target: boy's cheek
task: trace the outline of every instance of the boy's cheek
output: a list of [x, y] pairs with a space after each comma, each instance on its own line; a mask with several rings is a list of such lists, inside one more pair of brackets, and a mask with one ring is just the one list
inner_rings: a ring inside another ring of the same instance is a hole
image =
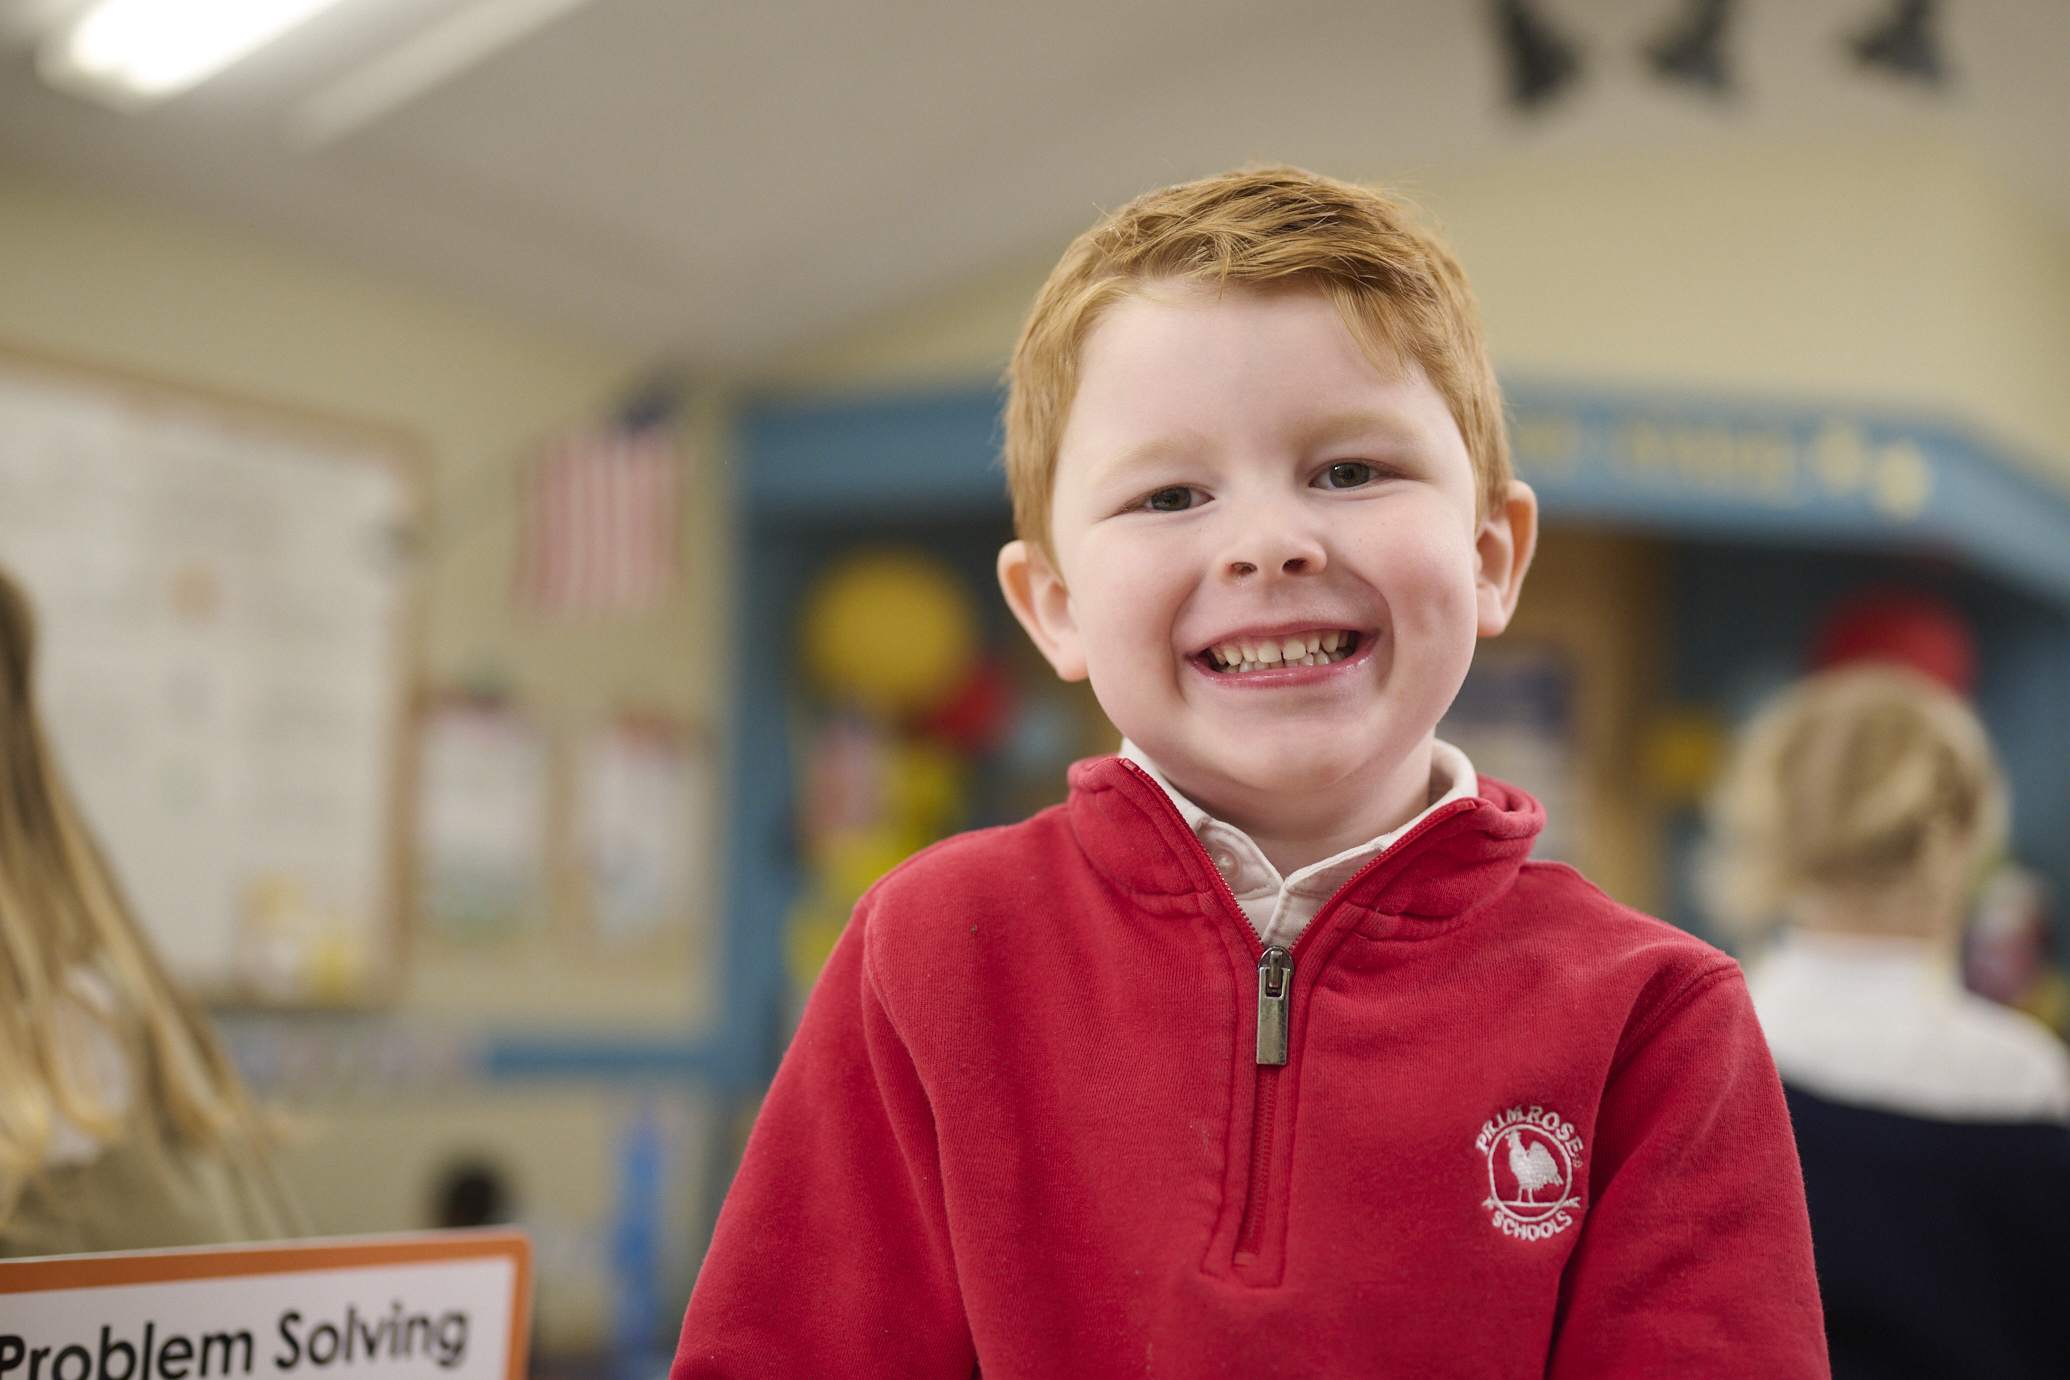
[[1475, 579], [1481, 562], [1472, 530], [1464, 530], [1448, 507], [1436, 503], [1398, 508], [1385, 522], [1376, 523], [1356, 534], [1345, 546], [1361, 570], [1393, 584], [1423, 586]]
[[1391, 619], [1403, 630], [1413, 629], [1426, 636], [1443, 636], [1448, 630], [1467, 635], [1480, 619], [1482, 588], [1473, 565], [1459, 559], [1454, 552], [1433, 550], [1406, 541], [1390, 553], [1389, 572], [1375, 581], [1388, 602]]
[[1145, 657], [1131, 654], [1131, 649], [1115, 643], [1092, 643], [1085, 648], [1084, 662], [1089, 680], [1097, 698], [1111, 717], [1155, 692], [1153, 684], [1156, 672]]

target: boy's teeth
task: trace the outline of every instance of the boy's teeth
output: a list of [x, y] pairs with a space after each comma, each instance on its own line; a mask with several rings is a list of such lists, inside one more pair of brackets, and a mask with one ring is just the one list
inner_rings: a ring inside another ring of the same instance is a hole
[[1235, 674], [1284, 666], [1325, 666], [1349, 656], [1356, 644], [1357, 634], [1342, 630], [1259, 640], [1238, 640], [1213, 646], [1209, 651], [1217, 667], [1226, 673]]

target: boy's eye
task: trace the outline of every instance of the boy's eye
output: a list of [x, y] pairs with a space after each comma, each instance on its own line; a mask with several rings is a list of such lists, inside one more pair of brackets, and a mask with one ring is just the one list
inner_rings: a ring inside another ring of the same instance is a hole
[[1373, 465], [1362, 462], [1339, 462], [1328, 467], [1323, 476], [1324, 486], [1333, 488], [1346, 489], [1361, 486], [1370, 482], [1377, 476]]
[[1194, 507], [1197, 494], [1193, 489], [1183, 486], [1173, 486], [1153, 492], [1144, 501], [1143, 506], [1153, 511], [1164, 512], [1182, 511]]

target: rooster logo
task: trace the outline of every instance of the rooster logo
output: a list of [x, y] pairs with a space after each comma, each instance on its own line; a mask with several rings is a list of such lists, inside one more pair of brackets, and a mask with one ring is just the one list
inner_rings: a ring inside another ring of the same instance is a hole
[[1535, 1140], [1526, 1146], [1520, 1132], [1513, 1129], [1507, 1134], [1508, 1166], [1521, 1191], [1535, 1205], [1535, 1193], [1549, 1185], [1564, 1185], [1565, 1179], [1543, 1141]]
[[1482, 1206], [1490, 1213], [1491, 1224], [1508, 1236], [1522, 1240], [1544, 1240], [1571, 1227], [1583, 1202], [1576, 1175], [1585, 1149], [1576, 1129], [1557, 1113], [1536, 1105], [1510, 1108], [1483, 1124], [1475, 1147], [1485, 1157], [1488, 1195]]

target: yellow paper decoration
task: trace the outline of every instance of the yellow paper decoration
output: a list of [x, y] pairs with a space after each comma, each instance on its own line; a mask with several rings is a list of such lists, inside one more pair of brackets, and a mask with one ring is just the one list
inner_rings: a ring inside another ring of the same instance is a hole
[[822, 578], [808, 600], [801, 625], [802, 650], [807, 673], [822, 692], [881, 714], [906, 715], [925, 711], [951, 694], [969, 671], [978, 653], [977, 616], [967, 589], [954, 572], [934, 558], [915, 551], [888, 549], [859, 554], [842, 562]]

